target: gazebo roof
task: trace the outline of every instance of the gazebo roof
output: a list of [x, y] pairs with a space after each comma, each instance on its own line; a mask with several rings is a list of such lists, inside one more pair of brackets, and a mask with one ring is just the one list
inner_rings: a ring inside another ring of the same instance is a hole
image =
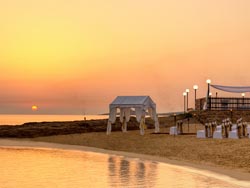
[[155, 104], [152, 99], [148, 96], [117, 96], [114, 101], [110, 104], [110, 107], [140, 107], [138, 106], [145, 107], [150, 107], [155, 108]]
[[132, 104], [130, 105], [137, 104], [144, 104], [148, 99], [152, 101], [153, 102], [151, 98], [148, 96], [119, 96], [117, 97], [116, 97], [114, 101], [110, 104], [123, 104], [128, 105]]

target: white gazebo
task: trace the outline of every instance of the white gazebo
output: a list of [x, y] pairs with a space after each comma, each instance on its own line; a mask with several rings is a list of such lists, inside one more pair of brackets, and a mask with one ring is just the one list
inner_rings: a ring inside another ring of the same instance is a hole
[[122, 124], [122, 131], [125, 132], [127, 131], [127, 123], [130, 119], [131, 112], [131, 108], [135, 110], [136, 119], [138, 123], [140, 123], [139, 128], [140, 126], [140, 134], [142, 135], [144, 134], [145, 118], [147, 112], [154, 121], [155, 123], [155, 133], [159, 132], [159, 123], [156, 111], [156, 105], [153, 101], [149, 96], [118, 96], [109, 106], [109, 116], [107, 128], [107, 134], [110, 134], [111, 132], [112, 127], [112, 123], [115, 123], [116, 119], [117, 109], [120, 109], [120, 121]]

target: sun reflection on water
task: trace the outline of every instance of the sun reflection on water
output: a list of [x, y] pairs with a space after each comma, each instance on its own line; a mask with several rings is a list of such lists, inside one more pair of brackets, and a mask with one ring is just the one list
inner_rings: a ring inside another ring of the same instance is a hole
[[23, 187], [24, 188], [43, 187], [48, 188], [61, 187], [59, 188], [89, 187], [93, 188], [98, 187], [126, 187], [130, 188], [135, 187], [163, 187], [175, 187], [179, 188], [188, 187], [195, 187], [203, 188], [207, 187], [230, 188], [244, 187], [215, 178], [211, 176], [207, 176], [201, 173], [172, 165], [144, 160], [134, 159], [120, 156], [89, 152], [61, 150], [57, 149], [42, 149], [20, 148], [0, 148], [0, 158], [1, 162], [0, 169], [1, 173], [0, 180], [0, 187], [9, 188]]

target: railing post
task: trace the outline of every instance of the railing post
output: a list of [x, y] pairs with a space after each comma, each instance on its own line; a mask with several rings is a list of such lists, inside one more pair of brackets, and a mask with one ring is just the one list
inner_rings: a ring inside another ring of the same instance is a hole
[[236, 107], [232, 107], [235, 108], [237, 109], [235, 110], [238, 110], [239, 104], [238, 98], [236, 98]]
[[212, 104], [211, 95], [209, 98], [210, 108], [211, 111], [212, 109]]

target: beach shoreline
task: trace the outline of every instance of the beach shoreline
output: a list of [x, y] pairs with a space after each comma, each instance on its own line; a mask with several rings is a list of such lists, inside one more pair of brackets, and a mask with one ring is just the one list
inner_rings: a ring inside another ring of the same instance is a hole
[[2, 136], [0, 145], [6, 138], [8, 143], [11, 140], [21, 142], [20, 148], [23, 143], [30, 141], [36, 141], [33, 147], [39, 147], [40, 142], [49, 144], [61, 144], [69, 149], [79, 148], [84, 148], [89, 151], [92, 150], [96, 152], [106, 153], [156, 161], [181, 166], [185, 166], [206, 171], [206, 170], [231, 177], [241, 180], [250, 181], [250, 149], [249, 151], [250, 144], [249, 139], [209, 139], [197, 139], [196, 134], [197, 130], [204, 129], [204, 126], [191, 117], [190, 122], [184, 121], [183, 128], [183, 135], [174, 136], [169, 134], [169, 129], [174, 123], [173, 117], [159, 118], [161, 126], [160, 134], [154, 134], [153, 122], [147, 121], [148, 129], [146, 129], [144, 136], [140, 135], [138, 124], [135, 119], [129, 122], [128, 132], [122, 132], [119, 123], [112, 126], [112, 133], [106, 136], [106, 120], [79, 121], [69, 122], [55, 122], [33, 123], [27, 123], [22, 126], [10, 127], [2, 127], [0, 132]]
[[131, 158], [132, 159], [137, 159], [165, 163], [169, 165], [172, 165], [191, 170], [201, 174], [210, 175], [218, 179], [225, 179], [232, 181], [235, 179], [241, 181], [250, 181], [250, 173], [246, 173], [239, 169], [229, 169], [201, 164], [196, 164], [188, 162], [175, 160], [170, 159], [159, 156], [155, 156], [137, 153], [128, 152], [122, 151], [109, 150], [100, 148], [84, 146], [54, 143], [42, 142], [38, 141], [34, 141], [19, 139], [0, 139], [0, 148], [25, 148], [48, 149], [58, 149], [63, 150], [82, 151], [114, 155]]

